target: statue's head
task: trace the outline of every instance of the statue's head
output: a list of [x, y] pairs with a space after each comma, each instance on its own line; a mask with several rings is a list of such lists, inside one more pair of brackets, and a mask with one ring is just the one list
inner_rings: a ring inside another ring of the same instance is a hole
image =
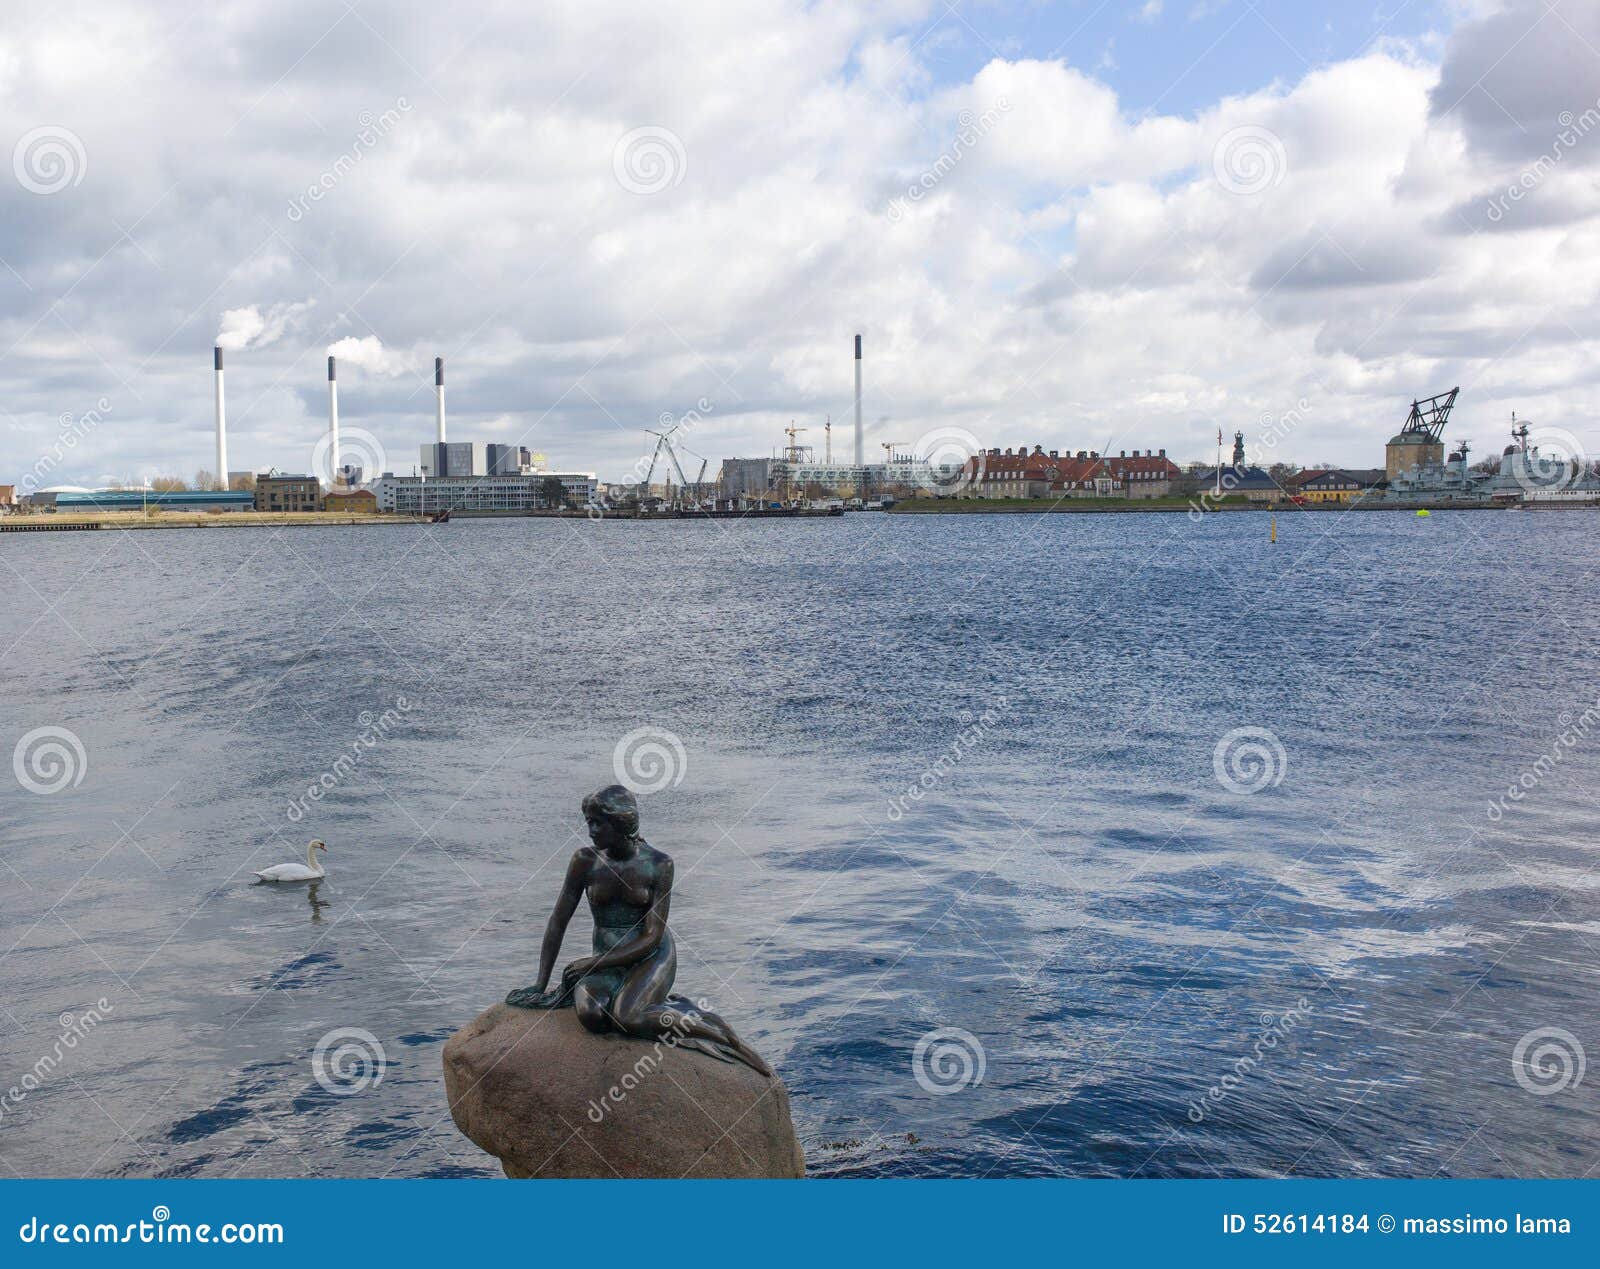
[[622, 785], [610, 785], [583, 799], [582, 807], [591, 840], [602, 850], [624, 843], [637, 833], [639, 826], [639, 814], [637, 802], [632, 792]]

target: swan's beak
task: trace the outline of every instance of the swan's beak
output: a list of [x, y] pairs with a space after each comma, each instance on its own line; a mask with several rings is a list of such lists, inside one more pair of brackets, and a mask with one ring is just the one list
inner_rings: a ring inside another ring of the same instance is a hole
[[313, 847], [316, 849], [326, 852], [328, 848], [324, 842], [317, 840], [312, 843]]

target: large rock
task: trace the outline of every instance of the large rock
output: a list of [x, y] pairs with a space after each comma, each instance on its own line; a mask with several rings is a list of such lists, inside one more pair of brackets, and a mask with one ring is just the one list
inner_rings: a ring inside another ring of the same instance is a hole
[[443, 1057], [446, 1090], [455, 1124], [471, 1141], [500, 1159], [507, 1177], [795, 1178], [804, 1175], [804, 1158], [791, 1121], [788, 1093], [780, 1079], [764, 1077], [744, 1064], [724, 1062], [689, 1048], [585, 1030], [571, 1008], [549, 1011], [527, 1010], [498, 1004], [486, 1011], [446, 1042]]

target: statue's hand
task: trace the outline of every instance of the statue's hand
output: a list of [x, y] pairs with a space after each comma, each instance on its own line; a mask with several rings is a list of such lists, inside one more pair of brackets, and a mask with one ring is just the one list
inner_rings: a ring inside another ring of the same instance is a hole
[[574, 984], [593, 970], [596, 958], [591, 956], [579, 958], [568, 965], [563, 972], [563, 986], [567, 987]]

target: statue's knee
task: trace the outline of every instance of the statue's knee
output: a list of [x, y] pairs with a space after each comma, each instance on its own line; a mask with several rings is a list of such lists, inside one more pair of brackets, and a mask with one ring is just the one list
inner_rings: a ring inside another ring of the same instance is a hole
[[579, 1021], [589, 1031], [599, 1033], [609, 1030], [611, 1021], [603, 1003], [591, 996], [586, 995], [574, 1002]]

